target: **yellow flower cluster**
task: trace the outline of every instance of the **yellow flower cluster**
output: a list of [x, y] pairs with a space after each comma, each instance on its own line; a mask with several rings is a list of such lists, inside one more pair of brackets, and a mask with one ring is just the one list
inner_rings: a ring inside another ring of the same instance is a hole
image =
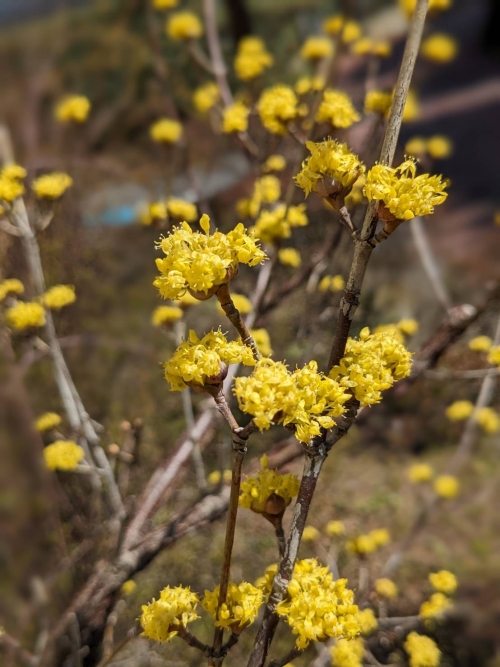
[[347, 94], [341, 91], [326, 89], [323, 94], [323, 98], [316, 115], [316, 121], [320, 123], [325, 122], [329, 123], [336, 128], [348, 128], [354, 123], [360, 120], [361, 117], [354, 107], [351, 100]]
[[275, 563], [267, 567], [264, 575], [260, 577], [256, 580], [255, 585], [262, 590], [266, 602], [271, 592], [275, 576], [279, 565]]
[[141, 211], [139, 217], [140, 221], [143, 225], [148, 226], [160, 221], [167, 221], [169, 217], [174, 218], [178, 221], [192, 222], [195, 221], [198, 215], [196, 205], [180, 198], [169, 198], [166, 202], [162, 201], [154, 202], [147, 204]]
[[[446, 10], [450, 8], [452, 4], [452, 0], [429, 0], [428, 11], [442, 11]], [[416, 6], [417, 0], [399, 0], [401, 8], [405, 11], [408, 16], [411, 16]]]
[[196, 89], [193, 94], [193, 102], [196, 108], [200, 113], [205, 114], [213, 107], [216, 105], [220, 98], [220, 93], [217, 84], [213, 82], [209, 82], [204, 84]]
[[220, 470], [213, 471], [207, 476], [207, 480], [209, 484], [216, 485], [220, 483], [221, 479], [227, 483], [231, 482], [232, 478], [232, 471], [229, 469], [224, 470], [222, 475]]
[[313, 526], [309, 525], [304, 528], [302, 536], [302, 541], [305, 542], [310, 542], [314, 541], [320, 537], [320, 533], [318, 529]]
[[175, 120], [168, 118], [162, 118], [155, 122], [150, 128], [149, 133], [152, 140], [158, 143], [172, 144], [179, 142], [182, 136], [183, 129], [181, 123]]
[[198, 596], [187, 587], [180, 586], [172, 588], [167, 586], [161, 591], [159, 600], [154, 599], [150, 603], [141, 607], [142, 613], [139, 619], [140, 624], [143, 630], [143, 635], [155, 641], [162, 642], [168, 641], [177, 634], [180, 629], [200, 617], [196, 611], [199, 600]]
[[221, 606], [217, 615], [219, 592], [219, 585], [213, 591], [205, 590], [204, 598], [202, 602], [202, 607], [211, 615], [215, 622], [215, 627], [230, 628], [232, 632], [238, 633], [245, 627], [253, 623], [264, 600], [264, 596], [262, 590], [247, 582], [236, 584], [230, 581], [226, 600]]
[[264, 328], [260, 328], [258, 329], [251, 329], [250, 332], [253, 338], [258, 350], [262, 356], [267, 357], [272, 355], [273, 351], [271, 345], [271, 340], [268, 331]]
[[183, 311], [180, 307], [176, 306], [167, 306], [163, 305], [157, 307], [153, 312], [151, 321], [153, 326], [158, 327], [165, 324], [179, 320], [183, 315]]
[[128, 596], [132, 594], [135, 590], [137, 588], [137, 584], [132, 580], [126, 580], [122, 585], [120, 589], [121, 594], [124, 596]]
[[325, 527], [325, 531], [328, 536], [339, 536], [345, 533], [345, 527], [343, 522], [339, 520], [330, 520]]
[[374, 552], [378, 548], [385, 546], [390, 540], [390, 532], [385, 528], [372, 530], [370, 533], [361, 535], [349, 541], [346, 546], [348, 551], [363, 556]]
[[354, 603], [354, 592], [348, 588], [346, 579], [334, 579], [327, 567], [320, 566], [315, 558], [297, 561], [288, 589], [287, 598], [278, 604], [276, 611], [278, 615], [285, 617], [294, 634], [297, 635], [296, 646], [300, 649], [306, 648], [311, 641], [323, 641], [329, 638], [341, 639], [345, 638], [350, 639], [359, 634], [359, 624], [357, 620], [358, 607]]
[[378, 621], [375, 616], [374, 612], [371, 608], [367, 608], [359, 611], [357, 615], [358, 622], [360, 626], [360, 631], [362, 635], [368, 635], [377, 630], [378, 626]]
[[45, 463], [48, 469], [55, 470], [69, 471], [74, 470], [84, 457], [84, 449], [76, 443], [72, 441], [57, 440], [46, 447], [43, 452]]
[[387, 578], [380, 578], [375, 581], [375, 591], [379, 596], [387, 599], [391, 599], [395, 598], [398, 594], [398, 589], [396, 585], [393, 581]]
[[392, 103], [392, 93], [374, 89], [367, 92], [364, 102], [364, 109], [365, 113], [378, 113], [381, 115], [386, 115], [390, 110]]
[[458, 480], [454, 476], [450, 475], [442, 475], [437, 477], [434, 483], [434, 489], [437, 495], [444, 499], [453, 499], [459, 494], [460, 490], [460, 484]]
[[14, 329], [19, 331], [30, 328], [45, 326], [46, 320], [45, 311], [42, 305], [37, 302], [24, 302], [20, 301], [6, 310], [5, 316], [8, 325]]
[[272, 55], [267, 50], [265, 44], [260, 37], [252, 36], [247, 36], [240, 40], [234, 62], [234, 68], [237, 76], [240, 80], [247, 81], [254, 79], [262, 74], [264, 70], [272, 66], [274, 62]]
[[39, 199], [55, 200], [60, 198], [68, 188], [72, 186], [73, 182], [72, 178], [67, 174], [60, 172], [54, 172], [54, 173], [42, 175], [33, 181], [32, 186], [35, 196]]
[[356, 638], [354, 639], [341, 639], [334, 644], [330, 649], [333, 667], [363, 667], [364, 643], [361, 638]]
[[43, 414], [35, 420], [35, 429], [40, 432], [49, 431], [54, 429], [61, 424], [62, 418], [56, 413], [52, 412], [48, 412]]
[[444, 33], [435, 33], [424, 40], [421, 47], [421, 53], [423, 57], [437, 63], [444, 64], [452, 61], [457, 56], [458, 50], [458, 44], [456, 39], [449, 35]]
[[255, 266], [267, 258], [252, 235], [247, 234], [243, 225], [239, 224], [228, 235], [217, 231], [210, 235], [210, 221], [207, 215], [203, 215], [200, 221], [204, 233], [194, 232], [186, 222], [175, 228], [165, 237], [158, 244], [165, 256], [156, 260], [156, 265], [161, 275], [155, 279], [154, 284], [164, 298], [175, 299], [184, 294], [188, 289], [203, 298], [207, 298], [216, 291], [217, 287], [228, 282], [236, 275], [239, 263]]
[[337, 187], [340, 183], [341, 188], [348, 188], [352, 186], [365, 169], [357, 156], [351, 152], [345, 143], [340, 143], [335, 140], [329, 139], [317, 143], [310, 141], [306, 141], [306, 146], [311, 154], [302, 164], [302, 169], [294, 178], [296, 184], [305, 192], [306, 196], [311, 192], [316, 192], [323, 197], [339, 191]]
[[456, 576], [452, 573], [446, 570], [441, 570], [437, 572], [429, 574], [429, 580], [434, 589], [439, 592], [449, 595], [453, 594], [456, 589], [458, 584]]
[[266, 430], [274, 423], [280, 423], [285, 426], [294, 424], [297, 440], [306, 443], [314, 436], [320, 434], [322, 428], [331, 428], [335, 423], [334, 418], [339, 417], [344, 411], [343, 404], [350, 398], [337, 381], [325, 376], [317, 370], [317, 362], [311, 361], [301, 369], [290, 372], [284, 363], [262, 358], [257, 364], [251, 376], [237, 378], [235, 382], [235, 392], [241, 410], [254, 417], [255, 423], [260, 430]]
[[301, 264], [301, 256], [299, 251], [293, 248], [283, 248], [278, 251], [278, 258], [280, 263], [285, 266], [289, 266], [293, 268], [298, 268]]
[[[252, 309], [251, 301], [244, 295], [235, 293], [231, 293], [231, 297], [236, 309], [243, 315], [250, 313]], [[224, 314], [224, 310], [217, 300], [217, 309], [220, 313]]]
[[80, 124], [86, 121], [90, 112], [91, 104], [87, 97], [79, 95], [75, 95], [66, 97], [58, 103], [55, 109], [55, 115], [57, 120], [63, 123], [67, 123], [71, 122]]
[[448, 184], [441, 176], [424, 174], [416, 176], [416, 161], [411, 158], [403, 162], [399, 167], [393, 168], [378, 164], [368, 171], [364, 193], [369, 201], [373, 200], [382, 202], [385, 208], [398, 220], [409, 220], [416, 216], [422, 216], [432, 214], [435, 206], [443, 203], [447, 197], [445, 190]]
[[362, 38], [354, 42], [351, 47], [351, 52], [356, 55], [370, 55], [381, 58], [385, 58], [391, 55], [392, 51], [392, 47], [390, 42], [385, 40], [379, 41], [374, 41], [367, 37], [362, 37]]
[[286, 133], [287, 123], [295, 118], [298, 114], [298, 100], [294, 92], [290, 87], [282, 85], [276, 85], [263, 91], [258, 101], [257, 108], [263, 126], [271, 133], [281, 135]]
[[274, 171], [279, 172], [283, 171], [286, 167], [286, 159], [281, 155], [277, 154], [273, 154], [268, 158], [262, 166], [262, 172], [266, 173]]
[[223, 132], [227, 134], [241, 132], [245, 132], [248, 128], [248, 117], [250, 113], [249, 107], [242, 102], [237, 101], [225, 108], [223, 112], [223, 122], [222, 126]]
[[252, 367], [255, 363], [251, 350], [240, 341], [228, 342], [225, 336], [220, 331], [211, 331], [200, 340], [194, 331], [189, 330], [189, 339], [180, 343], [170, 360], [164, 364], [165, 379], [169, 382], [172, 391], [183, 391], [187, 386], [202, 387], [206, 384], [217, 386], [224, 379], [227, 365], [235, 363], [242, 363]]
[[287, 208], [285, 204], [280, 204], [272, 210], [266, 210], [262, 211], [256, 221], [256, 225], [249, 230], [254, 233], [256, 237], [266, 243], [272, 243], [279, 239], [285, 238], [289, 238], [293, 227], [305, 226], [309, 223], [305, 212], [306, 206], [302, 204], [295, 206], [290, 206]]
[[466, 400], [460, 400], [456, 401], [446, 408], [445, 413], [447, 417], [450, 421], [461, 421], [467, 419], [472, 413], [474, 409], [474, 405], [470, 401]]
[[44, 306], [50, 309], [59, 310], [68, 305], [74, 303], [76, 299], [75, 288], [71, 285], [57, 285], [50, 288], [42, 295], [41, 300]]
[[17, 165], [9, 165], [0, 170], [0, 200], [8, 203], [12, 202], [23, 194], [25, 190], [22, 179], [26, 177], [27, 173], [25, 169]]
[[414, 631], [409, 633], [405, 641], [404, 646], [405, 650], [409, 657], [409, 663], [410, 667], [438, 667], [441, 656], [441, 652], [435, 642], [430, 638]]
[[488, 356], [488, 363], [500, 366], [500, 346], [495, 346], [490, 349]]
[[341, 33], [342, 42], [349, 43], [354, 42], [360, 38], [362, 33], [360, 26], [357, 22], [344, 18], [340, 13], [327, 18], [323, 24], [323, 31], [328, 34], [335, 35]]
[[485, 407], [478, 409], [475, 415], [475, 420], [481, 427], [486, 433], [491, 434], [497, 433], [500, 429], [500, 416], [493, 408], [489, 407]]
[[307, 77], [303, 77], [299, 79], [296, 83], [294, 87], [295, 91], [298, 95], [304, 95], [312, 91], [318, 91], [323, 90], [326, 84], [325, 79], [320, 76], [316, 76], [311, 78]]
[[469, 341], [468, 346], [470, 350], [480, 352], [489, 352], [492, 347], [492, 340], [489, 336], [481, 335], [476, 337]]
[[431, 480], [434, 474], [434, 470], [429, 464], [423, 463], [416, 463], [411, 466], [408, 471], [408, 478], [410, 482], [415, 483], [419, 483], [426, 482]]
[[333, 55], [333, 45], [331, 40], [326, 37], [311, 36], [306, 40], [301, 49], [300, 53], [301, 57], [307, 60], [318, 60], [330, 57]]
[[289, 505], [291, 501], [298, 493], [300, 483], [297, 477], [291, 473], [281, 474], [268, 468], [268, 457], [264, 455], [261, 459], [261, 469], [257, 474], [242, 480], [239, 502], [240, 506], [258, 513], [279, 514]]
[[149, 226], [159, 222], [166, 221], [168, 217], [166, 203], [162, 201], [155, 202], [151, 202], [141, 206], [139, 213], [139, 222], [145, 226]]
[[345, 286], [345, 281], [343, 277], [339, 274], [334, 276], [328, 275], [323, 276], [318, 285], [318, 290], [322, 293], [329, 291], [335, 293], [343, 290]]
[[423, 137], [414, 137], [407, 142], [405, 146], [405, 152], [406, 154], [419, 156], [428, 153], [433, 159], [445, 159], [451, 155], [453, 151], [453, 145], [451, 140], [447, 137], [443, 135], [434, 135], [427, 139]]
[[419, 615], [422, 618], [431, 618], [442, 613], [444, 611], [452, 606], [452, 602], [447, 596], [440, 592], [438, 592], [431, 595], [431, 597], [420, 606]]
[[266, 175], [256, 180], [254, 186], [251, 198], [247, 199], [242, 199], [238, 201], [237, 207], [239, 215], [250, 218], [255, 218], [263, 205], [275, 203], [279, 198], [281, 194], [281, 184], [278, 178], [273, 175]]
[[381, 401], [381, 393], [392, 386], [396, 382], [408, 376], [411, 370], [411, 354], [404, 345], [389, 333], [381, 332], [371, 334], [367, 327], [360, 332], [359, 341], [349, 337], [346, 347], [345, 353], [339, 365], [335, 366], [330, 372], [330, 377], [340, 382], [342, 386], [349, 388], [362, 406], [372, 405]]
[[6, 279], [0, 283], [0, 302], [4, 301], [9, 295], [13, 294], [20, 295], [24, 293], [25, 289], [23, 284], [20, 280], [16, 279]]
[[406, 103], [403, 111], [402, 122], [411, 122], [415, 120], [419, 117], [420, 113], [420, 104], [419, 99], [415, 91], [409, 90], [407, 97]]
[[190, 11], [180, 11], [171, 15], [167, 22], [165, 29], [167, 36], [176, 41], [184, 41], [199, 38], [203, 33], [203, 27], [201, 22], [197, 15]]

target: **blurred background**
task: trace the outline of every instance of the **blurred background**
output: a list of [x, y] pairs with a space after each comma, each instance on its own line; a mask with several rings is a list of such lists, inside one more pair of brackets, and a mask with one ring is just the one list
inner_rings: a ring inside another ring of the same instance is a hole
[[[185, 428], [179, 396], [168, 392], [159, 366], [173, 351], [175, 342], [151, 326], [151, 312], [161, 302], [151, 283], [156, 275], [154, 242], [159, 231], [138, 224], [138, 211], [142, 203], [171, 194], [196, 202], [225, 231], [237, 223], [236, 201], [250, 192], [254, 178], [249, 161], [232, 137], [215, 133], [192, 109], [191, 95], [207, 77], [185, 49], [164, 38], [161, 19], [148, 0], [0, 0], [0, 122], [9, 128], [16, 161], [26, 167], [31, 176], [47, 171], [68, 171], [75, 182], [40, 241], [47, 282], [75, 284], [78, 302], [56, 317], [56, 326], [69, 365], [90, 416], [105, 427], [106, 443], [121, 442], [130, 424], [142, 423], [140, 465], [133, 466], [129, 493], [134, 499]], [[447, 135], [454, 146], [451, 154], [431, 167], [452, 181], [447, 203], [424, 225], [453, 304], [481, 304], [500, 275], [500, 229], [494, 218], [500, 207], [500, 9], [496, 0], [455, 0], [449, 10], [433, 18], [429, 31], [450, 33], [458, 42], [458, 57], [444, 65], [421, 61], [412, 84], [419, 97], [418, 113], [403, 125], [396, 162], [403, 160], [405, 142], [416, 136]], [[15, 344], [20, 376], [2, 392], [0, 436], [0, 624], [29, 646], [52, 625], [107, 550], [104, 539], [97, 550], [85, 516], [85, 493], [76, 491], [70, 478], [48, 476], [30, 439], [21, 437], [28, 399], [33, 414], [62, 410], [46, 353], [24, 341]], [[403, 395], [392, 394], [359, 423], [329, 459], [315, 502], [312, 522], [319, 530], [331, 518], [341, 518], [353, 533], [388, 526], [395, 542], [402, 538], [418, 511], [420, 498], [406, 483], [406, 469], [416, 455], [442, 469], [460, 436], [461, 426], [444, 419], [444, 408], [456, 399], [475, 400], [481, 379], [424, 377]], [[483, 434], [462, 480], [464, 495], [432, 516], [427, 530], [413, 546], [398, 577], [404, 593], [391, 610], [393, 616], [416, 613], [427, 571], [441, 567], [455, 571], [460, 581], [458, 600], [468, 611], [437, 630], [446, 665], [468, 667], [500, 665], [500, 490], [499, 436]], [[401, 57], [408, 20], [398, 3], [381, 0], [272, 0], [220, 0], [217, 8], [223, 54], [230, 65], [239, 39], [247, 34], [261, 35], [276, 62], [261, 84], [292, 83], [309, 72], [297, 52], [307, 36], [320, 33], [324, 18], [341, 10], [360, 21], [368, 36], [392, 41], [393, 51], [378, 73], [379, 88], [393, 86]], [[433, 294], [406, 227], [374, 253], [355, 330], [414, 317], [421, 326], [409, 345], [416, 351], [440, 323], [445, 313]], [[213, 586], [218, 574], [224, 533], [221, 522], [209, 525], [165, 551], [136, 577], [137, 588], [129, 597], [116, 629], [119, 644], [140, 612], [140, 606], [166, 585], [181, 582], [201, 591]], [[300, 288], [259, 321], [270, 331], [276, 359], [285, 359], [292, 367], [313, 357], [325, 361], [340, 299]], [[236, 548], [235, 577], [253, 581], [275, 558], [273, 536], [264, 530], [258, 516], [242, 512]], [[108, 664], [125, 666], [200, 665], [197, 653], [180, 643], [152, 647], [138, 639]], [[93, 110], [85, 127], [65, 129], [54, 120], [53, 105], [68, 92], [88, 96]], [[168, 155], [148, 137], [150, 124], [164, 115], [177, 117], [184, 123], [186, 142], [177, 152]], [[365, 93], [366, 63], [347, 52], [338, 68], [336, 85], [348, 92], [361, 110]], [[309, 201], [313, 224], [294, 234], [294, 243], [308, 259], [333, 218], [320, 202]], [[28, 280], [23, 255], [16, 239], [0, 231], [0, 276]], [[443, 368], [459, 371], [484, 367], [463, 339], [451, 347], [440, 362]], [[213, 299], [188, 312], [186, 322], [200, 333], [221, 324]], [[162, 511], [165, 515], [196, 497], [192, 470]], [[498, 300], [489, 305], [465, 337], [494, 333]], [[326, 272], [347, 276], [351, 251], [347, 234]], [[218, 470], [224, 439], [222, 430], [206, 451], [207, 471]], [[354, 150], [361, 151], [366, 136], [364, 121], [348, 135]], [[241, 665], [250, 641], [243, 638], [227, 665]], [[251, 273], [241, 272], [237, 290], [251, 297], [253, 286]], [[267, 431], [252, 455], [262, 454], [281, 435]], [[309, 542], [302, 547], [302, 558], [322, 554], [319, 546]], [[278, 267], [275, 291], [289, 278], [288, 268]], [[0, 659], [6, 667], [20, 664], [14, 652]], [[83, 547], [75, 561], [61, 561], [77, 547]], [[229, 66], [231, 89], [242, 87]], [[183, 4], [201, 13], [195, 0]], [[300, 462], [288, 468], [299, 473]]]

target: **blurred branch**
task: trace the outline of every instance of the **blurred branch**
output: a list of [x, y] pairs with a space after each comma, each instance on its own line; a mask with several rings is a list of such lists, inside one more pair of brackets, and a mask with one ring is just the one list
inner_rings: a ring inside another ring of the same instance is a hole
[[0, 628], [0, 650], [5, 649], [9, 651], [16, 656], [23, 667], [38, 667], [38, 660], [36, 656], [22, 647], [18, 641], [9, 634], [2, 628]]

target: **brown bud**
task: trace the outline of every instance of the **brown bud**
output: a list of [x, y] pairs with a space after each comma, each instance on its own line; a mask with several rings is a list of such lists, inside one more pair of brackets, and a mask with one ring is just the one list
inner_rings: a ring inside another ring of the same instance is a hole
[[276, 515], [281, 514], [290, 503], [290, 501], [286, 502], [284, 498], [274, 493], [267, 498], [264, 507], [264, 513], [271, 515]]
[[204, 301], [209, 299], [216, 294], [222, 284], [227, 284], [237, 275], [238, 271], [238, 267], [237, 265], [234, 267], [229, 267], [226, 272], [224, 279], [218, 284], [211, 287], [206, 293], [202, 291], [195, 291], [188, 288], [189, 293], [195, 298], [201, 301]]
[[108, 453], [112, 456], [116, 456], [118, 455], [120, 451], [120, 447], [115, 443], [113, 443], [108, 446]]

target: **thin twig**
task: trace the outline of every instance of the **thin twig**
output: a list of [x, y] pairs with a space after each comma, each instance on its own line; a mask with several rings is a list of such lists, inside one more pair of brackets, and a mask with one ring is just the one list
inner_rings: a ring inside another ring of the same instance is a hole
[[234, 326], [238, 332], [244, 345], [250, 348], [255, 360], [258, 361], [261, 359], [261, 355], [251, 334], [241, 316], [241, 315], [235, 306], [230, 294], [228, 284], [226, 283], [219, 287], [216, 293], [217, 298], [224, 312], [230, 321]]

